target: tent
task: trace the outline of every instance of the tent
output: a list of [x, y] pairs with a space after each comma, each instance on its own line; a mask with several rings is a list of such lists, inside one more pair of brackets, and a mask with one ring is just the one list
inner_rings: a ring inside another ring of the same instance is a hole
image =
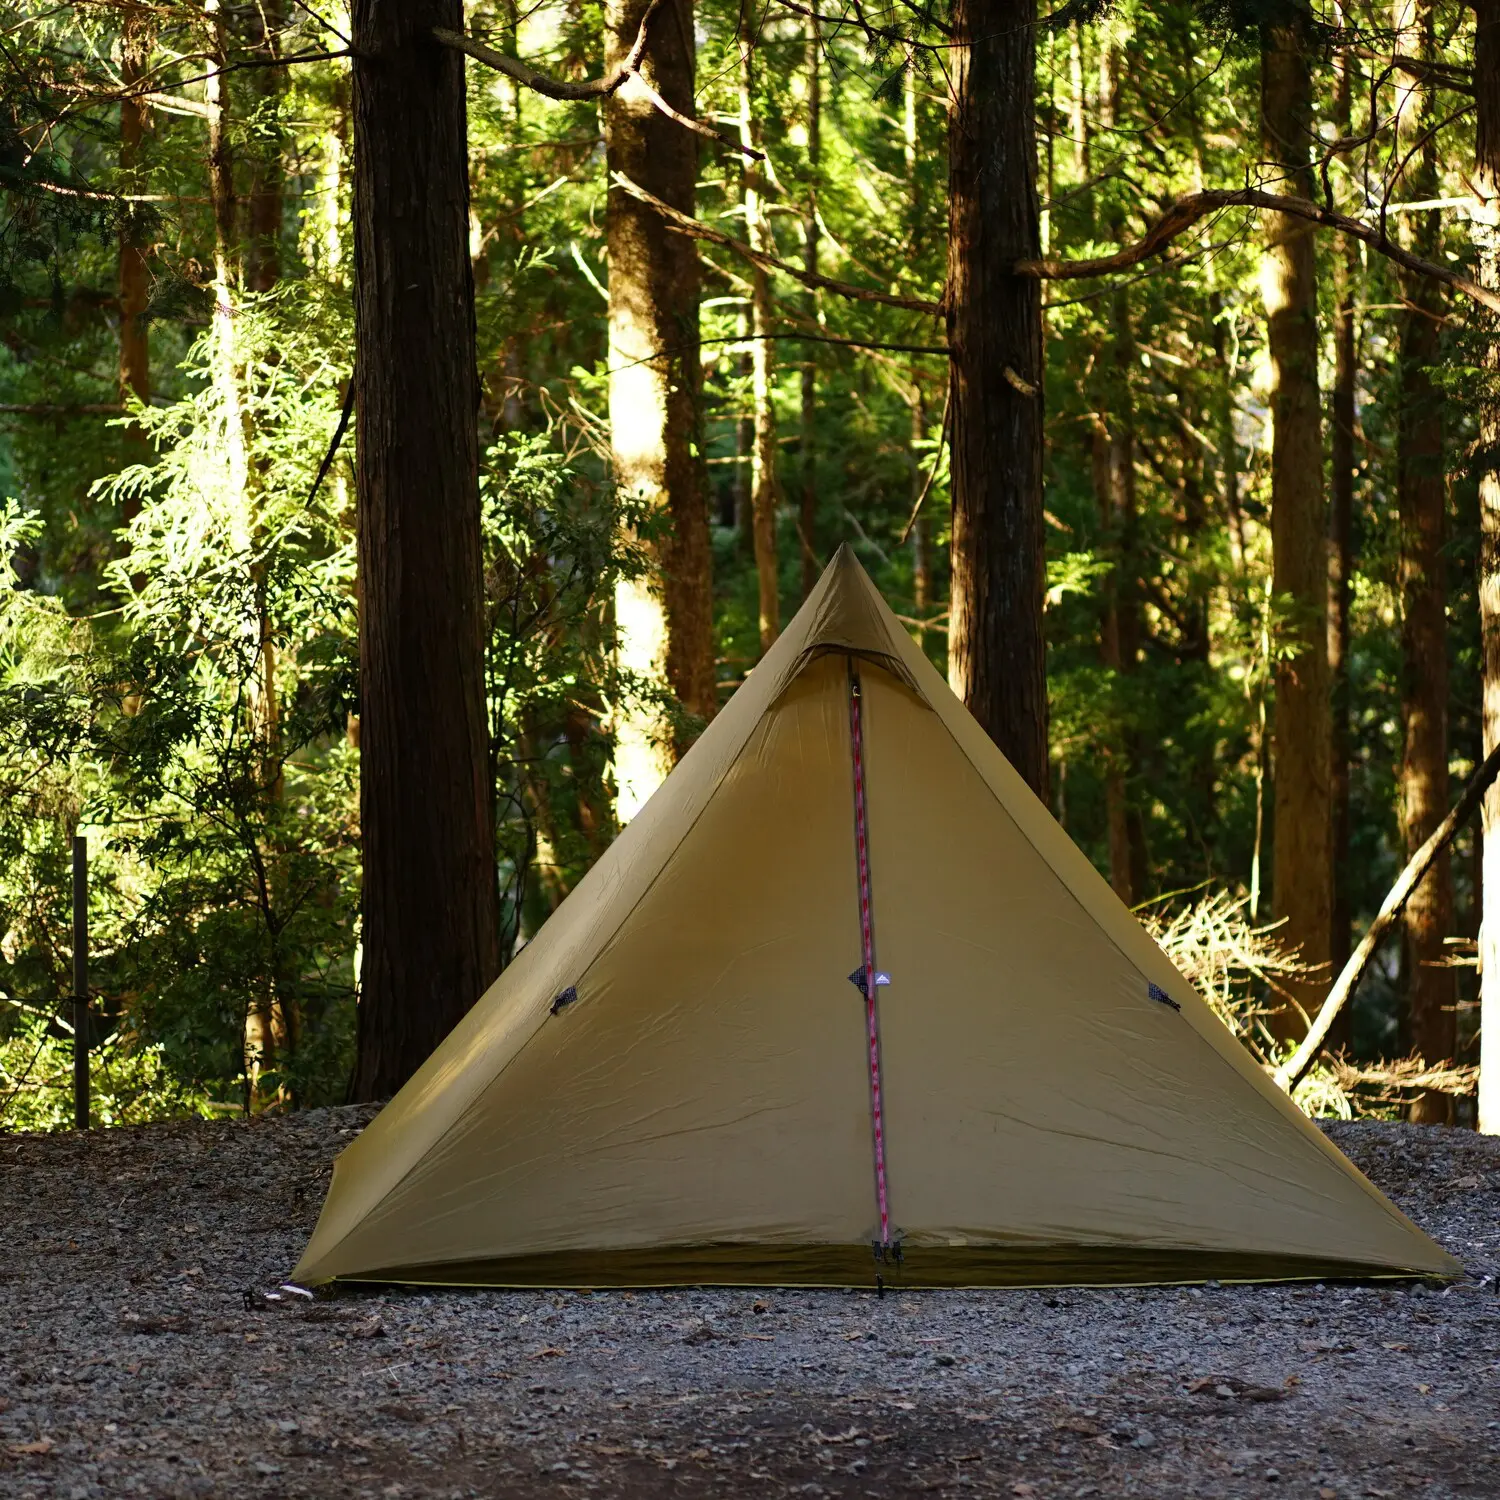
[[1138, 924], [953, 695], [845, 548], [781, 637], [643, 810], [425, 1065], [338, 1160], [326, 1205], [294, 1276], [311, 1284], [332, 1279], [450, 1284], [586, 1286], [679, 1284], [1006, 1285], [1455, 1273], [1457, 1264], [1388, 1202], [1278, 1090]]

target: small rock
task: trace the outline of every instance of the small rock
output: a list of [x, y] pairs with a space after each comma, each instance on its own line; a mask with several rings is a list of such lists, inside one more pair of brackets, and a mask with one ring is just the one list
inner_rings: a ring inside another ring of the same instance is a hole
[[934, 1356], [934, 1364], [943, 1367], [950, 1367], [956, 1364], [956, 1360], [954, 1355], [946, 1353], [940, 1353]]
[[1155, 1446], [1156, 1440], [1153, 1434], [1147, 1430], [1142, 1429], [1137, 1431], [1131, 1441], [1131, 1445], [1138, 1449], [1147, 1449]]
[[1273, 1467], [1265, 1470], [1264, 1477], [1267, 1482], [1277, 1482], [1281, 1479], [1280, 1471]]

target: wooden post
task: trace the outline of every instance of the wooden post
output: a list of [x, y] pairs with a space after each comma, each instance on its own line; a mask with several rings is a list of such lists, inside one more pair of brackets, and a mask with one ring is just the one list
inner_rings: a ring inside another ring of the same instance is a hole
[[72, 852], [73, 891], [73, 996], [75, 1125], [78, 1130], [88, 1130], [90, 1123], [88, 962], [88, 851], [86, 837], [74, 836]]

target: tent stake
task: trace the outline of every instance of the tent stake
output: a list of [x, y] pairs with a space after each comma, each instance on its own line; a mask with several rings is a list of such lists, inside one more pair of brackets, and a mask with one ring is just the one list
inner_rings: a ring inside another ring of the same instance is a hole
[[[848, 665], [852, 769], [853, 775], [856, 847], [866, 1025], [876, 1195], [879, 1218], [879, 1239], [872, 1248], [878, 1264], [900, 1257], [899, 1247], [892, 1246], [886, 1170], [877, 998], [878, 991], [869, 858], [868, 821], [864, 762], [861, 685], [852, 655]], [[877, 1291], [883, 1295], [883, 1277], [877, 1274]]]

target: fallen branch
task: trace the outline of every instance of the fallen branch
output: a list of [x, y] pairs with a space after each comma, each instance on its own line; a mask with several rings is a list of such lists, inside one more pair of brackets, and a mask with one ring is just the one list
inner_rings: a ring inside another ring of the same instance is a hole
[[1382, 940], [1396, 923], [1406, 903], [1439, 856], [1474, 813], [1500, 771], [1500, 747], [1496, 748], [1473, 774], [1454, 808], [1408, 863], [1386, 897], [1375, 920], [1344, 967], [1302, 1043], [1290, 1059], [1273, 1073], [1276, 1084], [1289, 1093], [1295, 1090], [1312, 1065], [1340, 1011], [1350, 999]]
[[615, 171], [611, 178], [620, 188], [654, 209], [674, 228], [684, 235], [726, 248], [758, 268], [784, 274], [812, 289], [826, 290], [854, 300], [861, 300], [937, 316], [941, 315], [940, 304], [926, 299], [906, 297], [857, 286], [807, 271], [761, 251], [673, 208], [623, 174]]
[[1205, 216], [1226, 208], [1250, 207], [1301, 218], [1361, 241], [1408, 270], [1440, 282], [1494, 312], [1500, 313], [1500, 294], [1442, 266], [1415, 255], [1370, 226], [1305, 199], [1248, 189], [1209, 190], [1189, 195], [1170, 206], [1142, 240], [1105, 257], [1071, 261], [1049, 259], [1017, 261], [1014, 267], [1015, 273], [1047, 280], [1058, 280], [1097, 277], [1130, 268], [1154, 256]]
[[1459, 1096], [1471, 1095], [1475, 1091], [1480, 1069], [1474, 1065], [1427, 1066], [1424, 1060], [1414, 1057], [1368, 1066], [1352, 1065], [1341, 1059], [1335, 1060], [1331, 1070], [1338, 1088], [1351, 1095], [1357, 1088], [1374, 1086], [1386, 1091], [1378, 1100], [1384, 1103], [1401, 1102], [1404, 1093], [1412, 1091], [1444, 1093]]

